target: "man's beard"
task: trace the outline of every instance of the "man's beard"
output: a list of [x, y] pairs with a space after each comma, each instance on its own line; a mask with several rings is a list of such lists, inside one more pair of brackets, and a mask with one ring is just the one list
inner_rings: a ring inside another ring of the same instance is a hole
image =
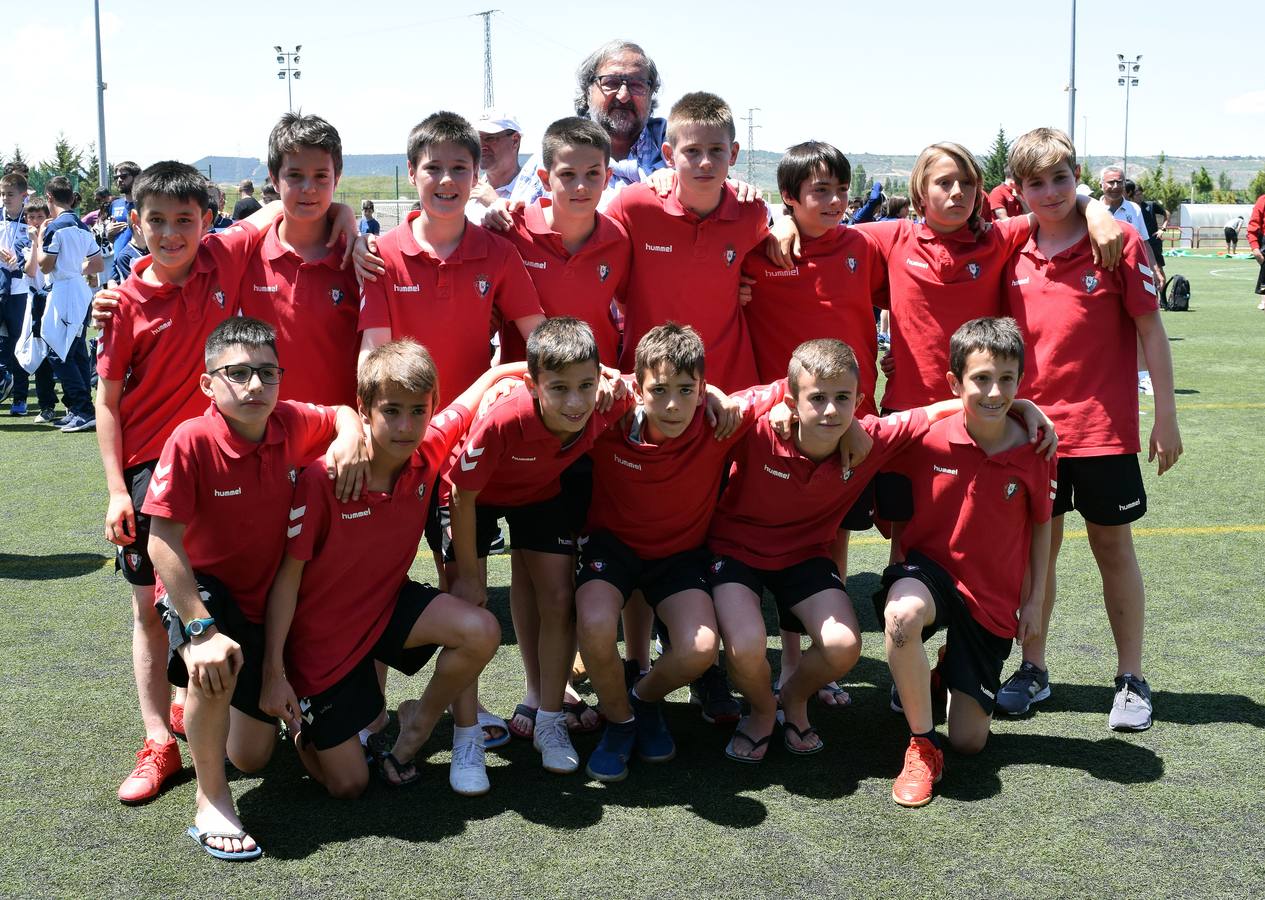
[[625, 105], [621, 104], [612, 108], [612, 112], [622, 111], [629, 115], [620, 115], [619, 120], [614, 120], [608, 113], [595, 107], [590, 110], [591, 119], [601, 125], [613, 139], [623, 139], [631, 142], [636, 140], [644, 129], [646, 122], [639, 115], [635, 107], [631, 104]]

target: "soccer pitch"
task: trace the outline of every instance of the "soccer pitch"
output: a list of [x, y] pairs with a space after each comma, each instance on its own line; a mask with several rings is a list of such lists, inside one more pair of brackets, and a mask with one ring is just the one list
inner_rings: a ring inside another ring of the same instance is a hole
[[[1265, 595], [1258, 572], [1265, 554], [1265, 463], [1259, 450], [1265, 417], [1265, 312], [1255, 310], [1253, 261], [1182, 257], [1167, 262], [1193, 282], [1191, 312], [1163, 314], [1173, 348], [1185, 457], [1161, 480], [1145, 465], [1150, 511], [1134, 531], [1149, 598], [1144, 664], [1154, 692], [1156, 726], [1141, 735], [1117, 735], [1106, 728], [1116, 656], [1081, 519], [1069, 514], [1049, 656], [1054, 695], [1027, 718], [998, 720], [986, 751], [973, 759], [946, 753], [947, 769], [932, 804], [916, 811], [895, 806], [888, 795], [908, 736], [903, 719], [890, 712], [882, 640], [869, 600], [888, 553], [873, 531], [854, 537], [848, 588], [863, 625], [863, 657], [845, 685], [854, 699], [846, 710], [809, 707], [827, 748], [815, 757], [795, 758], [776, 744], [761, 766], [738, 766], [721, 756], [729, 732], [705, 725], [680, 691], [669, 699], [667, 718], [680, 748], [677, 760], [657, 767], [635, 763], [627, 781], [613, 785], [543, 772], [531, 743], [517, 740], [487, 756], [493, 792], [477, 800], [456, 797], [446, 783], [452, 722], [445, 720], [419, 757], [422, 780], [401, 790], [374, 783], [359, 803], [333, 802], [305, 776], [291, 748], [281, 746], [263, 776], [231, 780], [242, 818], [267, 855], [239, 866], [210, 859], [184, 834], [195, 808], [192, 772], [145, 807], [124, 808], [114, 795], [142, 738], [131, 675], [129, 602], [100, 531], [106, 497], [93, 436], [65, 435], [0, 414], [0, 710], [0, 896], [366, 896], [453, 897], [814, 896], [1252, 896], [1265, 880], [1265, 777], [1257, 766], [1265, 725]], [[491, 564], [491, 605], [504, 624], [504, 645], [481, 680], [484, 703], [506, 714], [522, 699], [521, 666], [507, 612], [508, 556]], [[389, 706], [421, 693], [427, 671], [413, 679], [392, 675]], [[1143, 398], [1143, 446], [1151, 425], [1150, 398]], [[412, 575], [434, 580], [428, 553]], [[597, 740], [592, 734], [575, 739], [584, 758]]]

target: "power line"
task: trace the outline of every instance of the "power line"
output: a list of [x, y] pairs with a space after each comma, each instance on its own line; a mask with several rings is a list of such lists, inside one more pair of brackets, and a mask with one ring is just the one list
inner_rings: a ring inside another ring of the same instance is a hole
[[755, 185], [754, 168], [755, 129], [763, 127], [754, 123], [754, 113], [758, 111], [762, 111], [761, 108], [748, 108], [748, 114], [742, 120], [748, 122], [747, 141], [747, 183]]
[[485, 109], [490, 108], [494, 105], [491, 36], [491, 18], [494, 13], [501, 11], [492, 9], [474, 14], [470, 17], [482, 17], [484, 28], [484, 78], [483, 105]]

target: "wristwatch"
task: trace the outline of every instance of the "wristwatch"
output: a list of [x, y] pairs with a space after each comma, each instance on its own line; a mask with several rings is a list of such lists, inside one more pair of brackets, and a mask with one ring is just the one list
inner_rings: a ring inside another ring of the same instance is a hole
[[184, 632], [187, 638], [192, 639], [201, 636], [211, 627], [215, 625], [215, 619], [212, 617], [194, 619], [184, 626]]

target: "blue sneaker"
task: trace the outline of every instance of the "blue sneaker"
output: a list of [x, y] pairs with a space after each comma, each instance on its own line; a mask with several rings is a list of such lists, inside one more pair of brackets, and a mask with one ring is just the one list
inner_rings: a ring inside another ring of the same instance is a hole
[[1044, 670], [1025, 660], [1016, 672], [1002, 685], [995, 698], [996, 706], [1009, 715], [1016, 716], [1026, 714], [1034, 703], [1047, 699], [1051, 694], [1048, 670]]
[[676, 756], [676, 747], [662, 714], [662, 704], [643, 701], [630, 691], [630, 700], [636, 719], [636, 746], [638, 758], [645, 762], [654, 763], [667, 762]]
[[63, 433], [75, 433], [89, 431], [95, 431], [96, 427], [95, 416], [86, 417], [78, 415], [72, 415], [70, 419], [59, 429]]
[[27, 402], [23, 401], [21, 402], [14, 402], [11, 406], [9, 415], [14, 417], [25, 416], [28, 414], [28, 406]]
[[628, 774], [627, 762], [631, 759], [637, 739], [637, 727], [635, 721], [621, 724], [607, 724], [601, 737], [586, 766], [586, 774], [599, 781], [610, 783], [624, 780]]

